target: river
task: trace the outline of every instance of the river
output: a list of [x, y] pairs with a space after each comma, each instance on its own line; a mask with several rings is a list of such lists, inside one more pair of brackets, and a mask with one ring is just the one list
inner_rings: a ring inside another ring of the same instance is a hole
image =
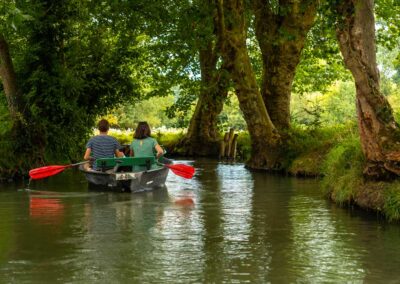
[[349, 207], [341, 208], [321, 196], [318, 180], [277, 176], [248, 170], [241, 164], [226, 164], [204, 159], [195, 161], [181, 161], [195, 166], [197, 171], [193, 179], [185, 180], [170, 172], [164, 189], [134, 194], [90, 191], [83, 175], [76, 170], [69, 169], [58, 175], [44, 180], [32, 181], [28, 188], [28, 184], [0, 184], [0, 283], [269, 283], [338, 283], [342, 282], [385, 283], [400, 283], [400, 225], [389, 223], [376, 214]]

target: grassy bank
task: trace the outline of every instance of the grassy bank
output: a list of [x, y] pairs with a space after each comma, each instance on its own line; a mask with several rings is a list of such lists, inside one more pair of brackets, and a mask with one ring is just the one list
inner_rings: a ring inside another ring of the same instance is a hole
[[335, 127], [320, 129], [317, 131], [303, 131], [300, 129], [294, 129], [290, 135], [290, 141], [288, 144], [288, 165], [287, 169], [290, 174], [298, 176], [317, 176], [321, 178], [321, 187], [325, 195], [330, 198], [335, 202], [342, 205], [347, 205], [354, 204], [367, 210], [373, 210], [381, 213], [390, 220], [400, 220], [400, 181], [396, 181], [388, 182], [365, 180], [363, 176], [363, 170], [365, 163], [365, 158], [362, 151], [356, 125], [350, 125], [343, 127]]

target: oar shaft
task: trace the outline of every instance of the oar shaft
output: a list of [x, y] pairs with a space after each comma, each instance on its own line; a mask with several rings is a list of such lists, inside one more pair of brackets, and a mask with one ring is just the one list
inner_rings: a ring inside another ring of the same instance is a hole
[[72, 167], [83, 164], [90, 162], [88, 159], [87, 161], [85, 161], [73, 164], [68, 165], [68, 167]]

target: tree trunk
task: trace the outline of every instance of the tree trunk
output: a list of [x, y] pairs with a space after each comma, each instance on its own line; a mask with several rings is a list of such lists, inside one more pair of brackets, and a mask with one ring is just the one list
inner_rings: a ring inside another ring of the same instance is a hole
[[202, 81], [202, 85], [198, 102], [194, 113], [191, 119], [186, 137], [184, 142], [186, 153], [190, 155], [207, 156], [218, 154], [219, 138], [217, 127], [217, 118], [222, 110], [224, 101], [227, 95], [227, 85], [228, 81], [223, 67], [217, 70], [216, 66], [217, 62], [216, 48], [210, 42], [206, 49], [200, 50], [200, 61]]
[[285, 0], [279, 1], [278, 12], [271, 2], [262, 0], [255, 0], [253, 6], [255, 17], [255, 24], [256, 36], [261, 50], [263, 62], [263, 79], [261, 91], [268, 113], [274, 125], [281, 133], [288, 129], [290, 125], [290, 104], [292, 84], [294, 79], [296, 68], [300, 60], [301, 52], [304, 46], [307, 34], [314, 23], [316, 12], [316, 0], [308, 1], [303, 1]]
[[246, 35], [244, 11], [242, 0], [216, 0], [220, 30], [219, 36], [222, 43], [222, 55], [224, 62], [227, 66], [234, 84], [240, 107], [244, 115], [250, 136], [252, 149], [250, 160], [246, 163], [250, 168], [261, 169], [271, 169], [276, 166], [277, 148], [280, 141], [280, 137], [271, 121], [261, 95], [258, 88], [256, 80], [247, 51], [246, 42]]
[[6, 153], [10, 155], [9, 157], [1, 157], [4, 159], [12, 159], [12, 168], [8, 169], [4, 168], [0, 168], [0, 175], [10, 178], [25, 175], [29, 169], [44, 164], [43, 162], [45, 143], [43, 140], [43, 131], [34, 122], [29, 115], [29, 110], [24, 111], [22, 93], [19, 89], [11, 57], [9, 51], [8, 44], [2, 34], [0, 34], [0, 76], [3, 84], [4, 90], [7, 100], [9, 111], [13, 124], [8, 137], [12, 144]]
[[14, 69], [7, 42], [2, 34], [0, 34], [0, 77], [2, 81], [4, 90], [6, 97], [10, 114], [11, 117], [14, 123], [22, 118], [21, 112], [22, 108], [21, 103], [20, 93], [17, 86], [16, 75]]
[[367, 160], [367, 164], [364, 170], [364, 175], [370, 177], [378, 179], [385, 178], [394, 174], [400, 175], [400, 129], [393, 116], [391, 107], [386, 99], [380, 91], [379, 80], [379, 72], [377, 66], [376, 59], [374, 6], [373, 0], [347, 0], [341, 2], [337, 9], [338, 16], [337, 35], [340, 47], [346, 66], [352, 73], [355, 81], [356, 89], [356, 101], [359, 129], [362, 148]]

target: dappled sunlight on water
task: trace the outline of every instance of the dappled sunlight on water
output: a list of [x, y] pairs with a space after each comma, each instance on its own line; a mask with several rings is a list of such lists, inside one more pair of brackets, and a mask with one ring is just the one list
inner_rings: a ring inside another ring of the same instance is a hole
[[192, 180], [183, 179], [170, 172], [167, 181], [166, 188], [134, 194], [126, 193], [100, 192], [89, 190], [85, 178], [77, 171], [71, 170], [45, 180], [31, 182], [28, 190], [25, 185], [5, 185], [0, 188], [0, 283], [45, 282], [158, 283], [230, 283], [239, 282], [264, 283], [268, 282], [291, 283], [396, 282], [400, 280], [397, 270], [400, 265], [400, 225], [389, 224], [373, 215], [350, 208], [340, 208], [330, 203], [320, 195], [317, 180], [307, 180], [269, 175], [261, 172], [250, 172], [240, 164], [224, 164], [209, 160], [179, 160], [196, 167], [196, 174]]

